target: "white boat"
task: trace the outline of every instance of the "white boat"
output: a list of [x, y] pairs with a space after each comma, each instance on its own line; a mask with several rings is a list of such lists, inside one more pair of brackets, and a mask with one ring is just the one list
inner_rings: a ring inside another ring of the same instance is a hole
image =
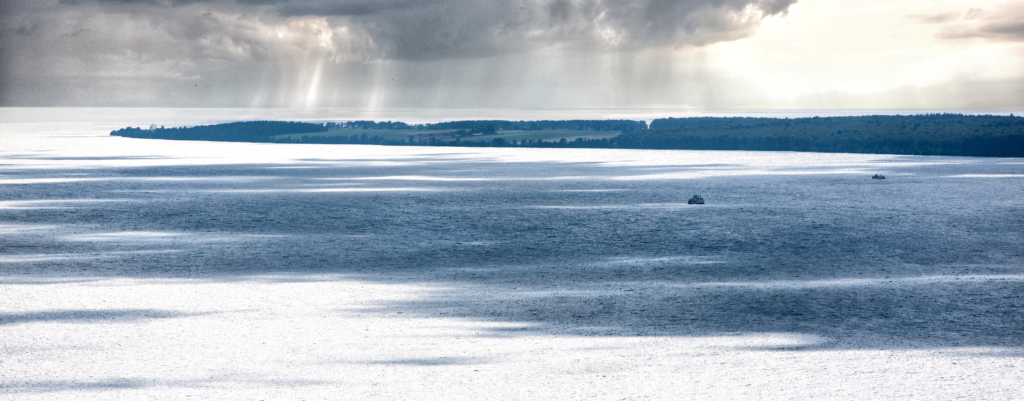
[[703, 198], [699, 195], [694, 195], [693, 197], [688, 200], [688, 204], [705, 204], [705, 202]]

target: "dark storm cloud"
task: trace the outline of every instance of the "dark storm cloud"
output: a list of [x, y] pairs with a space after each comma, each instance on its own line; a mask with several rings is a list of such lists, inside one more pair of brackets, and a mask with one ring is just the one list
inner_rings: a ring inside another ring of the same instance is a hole
[[[234, 76], [256, 75], [260, 60], [274, 59], [274, 48], [268, 46], [267, 33], [259, 15], [235, 13], [237, 4], [165, 4], [82, 1], [73, 5], [54, 0], [16, 1], [0, 0], [4, 12], [0, 17], [0, 87], [0, 105], [51, 105], [104, 104], [125, 105], [163, 102], [167, 99], [187, 99], [196, 95], [181, 93], [179, 88], [197, 88], [199, 76], [219, 76], [216, 82], [229, 83]], [[204, 99], [213, 99], [227, 92], [221, 91], [212, 95], [201, 94]]]
[[938, 35], [943, 38], [951, 39], [980, 38], [1005, 41], [1024, 41], [1024, 4], [1009, 4], [997, 9], [989, 9], [971, 8], [956, 18], [950, 18], [935, 22], [940, 23], [948, 23], [946, 28]]
[[428, 7], [439, 2], [407, 0], [392, 0], [370, 1], [361, 0], [341, 1], [316, 1], [272, 0], [237, 0], [243, 4], [274, 5], [280, 8], [282, 15], [315, 15], [319, 16], [330, 15], [338, 15], [355, 16], [372, 15], [403, 8], [419, 8]]
[[977, 37], [1016, 41], [1024, 41], [1024, 20], [1016, 21], [995, 21], [986, 23], [975, 29], [949, 32], [945, 37], [952, 38]]
[[155, 9], [179, 7], [203, 3], [244, 13], [259, 9], [270, 9], [280, 17], [328, 17], [334, 26], [345, 26], [368, 36], [377, 51], [376, 56], [393, 59], [437, 59], [486, 56], [511, 53], [548, 46], [567, 46], [608, 50], [628, 50], [667, 45], [699, 45], [742, 38], [750, 35], [764, 17], [784, 13], [797, 0], [643, 0], [635, 1], [601, 0], [378, 0], [235, 0], [59, 0], [62, 5], [100, 4], [106, 12], [137, 11], [140, 5]]
[[272, 4], [283, 16], [329, 16], [341, 18], [367, 32], [387, 57], [403, 59], [428, 59], [477, 56], [513, 52], [545, 46], [562, 45], [617, 50], [627, 50], [664, 45], [700, 45], [748, 36], [765, 16], [784, 13], [796, 0], [643, 0], [630, 2], [606, 0], [515, 0], [493, 1], [465, 0], [434, 0], [418, 1], [400, 0], [366, 1], [281, 0], [276, 2], [250, 1], [259, 4]]
[[1011, 37], [1018, 40], [1024, 40], [1024, 21], [1016, 21], [1016, 22], [996, 24], [993, 24], [986, 27], [986, 32]]
[[[766, 16], [784, 13], [797, 0], [376, 0], [0, 0], [0, 105], [128, 105], [151, 104], [176, 106], [310, 105], [327, 95], [309, 88], [333, 86], [337, 97], [351, 91], [359, 103], [379, 92], [376, 78], [388, 73], [377, 60], [427, 76], [407, 78], [411, 87], [432, 87], [456, 67], [482, 62], [494, 71], [488, 78], [515, 77], [528, 67], [544, 64], [552, 55], [571, 54], [577, 61], [616, 53], [627, 76], [631, 53], [659, 47], [697, 46], [751, 36]], [[482, 87], [466, 100], [469, 105], [489, 95]], [[423, 96], [430, 98], [447, 96], [440, 89]]]

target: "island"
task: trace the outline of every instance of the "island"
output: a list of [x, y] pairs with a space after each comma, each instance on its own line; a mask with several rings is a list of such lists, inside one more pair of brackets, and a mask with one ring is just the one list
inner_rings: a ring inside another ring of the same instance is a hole
[[716, 150], [782, 151], [1005, 157], [1024, 157], [1024, 118], [1017, 116], [943, 114], [792, 118], [722, 117], [669, 118], [653, 120], [649, 126], [643, 121], [619, 120], [547, 120], [531, 121], [473, 120], [411, 125], [403, 122], [352, 121], [320, 123], [272, 121], [253, 121], [201, 126], [168, 128], [152, 126], [148, 129], [129, 127], [110, 132], [114, 136], [155, 139], [285, 143], [386, 145], [395, 146], [454, 146]]

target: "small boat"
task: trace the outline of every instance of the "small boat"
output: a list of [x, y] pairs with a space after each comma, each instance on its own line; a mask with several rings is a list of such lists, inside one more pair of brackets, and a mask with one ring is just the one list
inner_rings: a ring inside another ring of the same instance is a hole
[[881, 173], [877, 173], [870, 178], [875, 179], [885, 179], [885, 176], [880, 174]]
[[703, 198], [699, 195], [694, 195], [693, 197], [688, 200], [688, 204], [705, 204], [705, 202]]

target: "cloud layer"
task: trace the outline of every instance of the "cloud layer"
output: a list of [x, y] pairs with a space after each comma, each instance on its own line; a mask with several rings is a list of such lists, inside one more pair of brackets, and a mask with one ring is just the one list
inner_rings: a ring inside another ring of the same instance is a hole
[[644, 0], [627, 2], [615, 0], [505, 0], [501, 1], [455, 0], [311, 1], [290, 0], [276, 2], [252, 1], [259, 4], [271, 4], [282, 16], [328, 16], [340, 19], [343, 24], [367, 33], [385, 57], [401, 59], [428, 59], [483, 56], [528, 50], [544, 46], [569, 46], [590, 47], [606, 50], [628, 50], [653, 46], [699, 45], [748, 36], [764, 17], [783, 13], [796, 0]]
[[[414, 77], [427, 75], [427, 82], [454, 59], [472, 63], [485, 58], [500, 59], [523, 54], [524, 60], [546, 50], [578, 54], [629, 53], [657, 47], [698, 46], [750, 36], [765, 17], [784, 13], [797, 0], [644, 0], [627, 2], [607, 0], [233, 0], [8, 0], [2, 2], [0, 55], [0, 105], [147, 104], [177, 106], [195, 104], [222, 106], [303, 106], [372, 101], [376, 94], [367, 92], [366, 81], [380, 78], [380, 71], [397, 62], [428, 62], [405, 79], [412, 86], [424, 85]], [[322, 93], [326, 84], [335, 91], [326, 104]], [[340, 93], [343, 86], [361, 93]]]
[[1024, 3], [1010, 4], [990, 9], [976, 8], [970, 8], [961, 15], [947, 14], [949, 18], [935, 21], [946, 25], [940, 36], [947, 39], [980, 38], [1008, 41], [1024, 41]]
[[[909, 107], [944, 107], [930, 96], [912, 94], [923, 85], [1008, 80], [1017, 88], [1019, 58], [1007, 56], [1024, 37], [1024, 3], [985, 0], [972, 6], [925, 7], [924, 3], [895, 5], [881, 0], [804, 1], [788, 0], [85, 0], [0, 0], [0, 106], [397, 107], [496, 107], [500, 108], [684, 106], [746, 108], [783, 107], [840, 107], [887, 102], [892, 96], [864, 97], [863, 92], [909, 87]], [[977, 68], [990, 60], [1000, 60], [1001, 69]], [[1001, 43], [1003, 48], [975, 46], [979, 43]]]

